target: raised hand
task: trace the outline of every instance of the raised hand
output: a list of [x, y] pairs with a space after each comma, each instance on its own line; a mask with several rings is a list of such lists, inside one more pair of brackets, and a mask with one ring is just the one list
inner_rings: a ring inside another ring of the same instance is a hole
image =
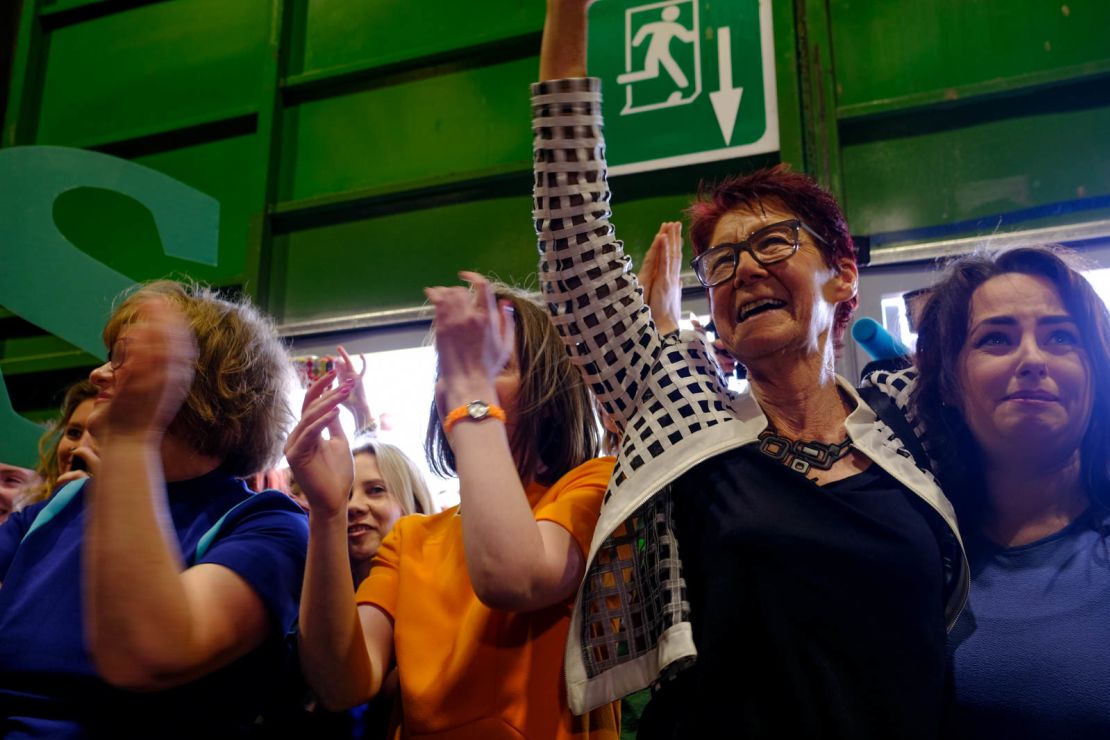
[[[354, 475], [352, 457], [346, 436], [339, 422], [340, 405], [347, 399], [356, 381], [350, 377], [334, 389], [330, 387], [338, 374], [333, 370], [314, 382], [307, 391], [302, 409], [301, 419], [290, 434], [285, 447], [285, 454], [297, 482], [305, 493], [312, 511], [334, 514], [345, 510]], [[322, 434], [326, 428], [329, 436], [326, 440]]]
[[349, 380], [353, 382], [351, 393], [342, 403], [352, 414], [354, 418], [357, 432], [371, 432], [377, 430], [377, 424], [370, 409], [363, 382], [367, 367], [365, 357], [362, 358], [361, 370], [355, 372], [353, 360], [342, 346], [337, 346], [339, 357], [336, 363], [337, 378], [341, 386]]
[[586, 48], [587, 10], [594, 0], [548, 0], [541, 51], [540, 66], [540, 80], [546, 80], [570, 77], [581, 77], [586, 75]]
[[435, 339], [439, 363], [441, 397], [449, 406], [474, 399], [466, 397], [472, 388], [477, 392], [490, 388], [493, 380], [509, 361], [514, 350], [514, 327], [511, 304], [507, 301], [497, 301], [492, 287], [483, 276], [470, 272], [460, 272], [460, 277], [471, 285], [471, 291], [462, 286], [425, 288], [425, 294], [435, 309]]
[[137, 309], [137, 320], [121, 330], [111, 349], [109, 362], [93, 372], [90, 379], [101, 389], [97, 404], [89, 418], [89, 428], [102, 441], [112, 435], [161, 436], [172, 422], [190, 390], [195, 372], [197, 349], [195, 338], [184, 314], [171, 300], [153, 296], [142, 302]]
[[668, 334], [678, 329], [681, 312], [681, 301], [682, 291], [680, 275], [682, 259], [682, 226], [680, 222], [663, 222], [660, 227], [646, 255], [638, 277], [643, 291], [645, 301], [651, 310], [653, 319], [660, 334]]
[[[57, 477], [56, 487], [71, 481], [96, 475], [100, 464], [100, 459], [97, 448], [91, 442], [74, 448], [71, 452], [71, 469]], [[79, 459], [82, 463], [78, 464]]]

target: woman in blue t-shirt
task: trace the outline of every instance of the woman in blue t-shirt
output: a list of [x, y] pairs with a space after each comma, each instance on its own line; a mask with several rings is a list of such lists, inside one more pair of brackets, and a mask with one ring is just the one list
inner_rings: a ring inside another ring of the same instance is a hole
[[1110, 554], [1106, 539], [1110, 508], [1110, 319], [1103, 301], [1059, 249], [1029, 246], [992, 255], [975, 255], [958, 260], [934, 289], [921, 318], [916, 360], [920, 374], [911, 397], [913, 412], [928, 431], [927, 445], [943, 489], [955, 506], [968, 549], [973, 579], [969, 604], [950, 634], [961, 733], [969, 737], [1088, 738], [1110, 735]]
[[110, 359], [89, 376], [99, 390], [88, 423], [99, 444], [100, 462], [96, 477], [65, 486], [49, 500], [18, 513], [0, 529], [0, 733], [5, 737], [231, 737], [255, 734], [257, 719], [283, 666], [285, 638], [295, 621], [307, 542], [305, 514], [288, 497], [276, 492], [253, 493], [237, 478], [267, 467], [278, 454], [290, 415], [284, 393], [289, 360], [269, 321], [246, 303], [226, 300], [199, 286], [163, 281], [139, 287], [118, 306], [103, 332]]

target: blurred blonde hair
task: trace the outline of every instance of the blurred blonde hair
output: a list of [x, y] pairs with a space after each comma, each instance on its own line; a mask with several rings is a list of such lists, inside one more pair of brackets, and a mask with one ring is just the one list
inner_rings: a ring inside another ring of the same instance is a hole
[[352, 451], [352, 456], [367, 454], [374, 456], [388, 491], [400, 504], [403, 515], [436, 513], [437, 509], [428, 489], [424, 476], [409, 457], [396, 446], [373, 439], [366, 439], [357, 444]]
[[160, 280], [141, 285], [126, 293], [102, 332], [106, 346], [112, 347], [123, 328], [135, 322], [143, 300], [158, 296], [174, 302], [184, 313], [196, 339], [198, 350], [193, 383], [186, 399], [168, 430], [201, 454], [221, 458], [223, 470], [240, 478], [269, 468], [278, 457], [293, 418], [287, 399], [291, 369], [289, 356], [270, 320], [244, 298], [227, 298], [200, 284]]

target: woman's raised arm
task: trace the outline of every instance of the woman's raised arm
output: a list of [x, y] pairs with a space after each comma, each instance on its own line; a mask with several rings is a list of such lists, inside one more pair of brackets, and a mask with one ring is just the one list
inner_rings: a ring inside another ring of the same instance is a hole
[[353, 481], [353, 464], [347, 440], [338, 420], [340, 407], [352, 391], [356, 378], [349, 378], [335, 388], [329, 388], [336, 376], [334, 371], [314, 382], [306, 395], [300, 421], [289, 436], [285, 451], [296, 479], [310, 501], [309, 543], [300, 612], [300, 656], [305, 677], [325, 708], [336, 710], [356, 706], [377, 694], [392, 657], [393, 628], [390, 619], [372, 606], [357, 610], [353, 596], [347, 538], [347, 500]]
[[609, 415], [622, 428], [635, 405], [663, 345], [622, 244], [616, 239], [610, 217], [599, 81], [595, 79], [554, 79], [556, 75], [578, 78], [585, 74], [587, 0], [549, 0], [539, 72], [544, 81], [533, 86], [534, 180], [534, 217], [541, 260], [540, 277], [545, 301], [574, 363]]

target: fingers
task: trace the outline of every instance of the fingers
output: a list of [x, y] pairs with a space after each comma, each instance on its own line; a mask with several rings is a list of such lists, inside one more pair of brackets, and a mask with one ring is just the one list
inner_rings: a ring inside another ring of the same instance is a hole
[[682, 225], [680, 221], [673, 221], [671, 222], [664, 222], [661, 226], [660, 230], [666, 235], [668, 244], [673, 245], [676, 241], [681, 242], [681, 231]]
[[337, 370], [330, 370], [310, 385], [307, 391], [302, 404], [302, 416], [310, 405], [326, 391], [337, 376]]
[[497, 298], [495, 287], [480, 274], [465, 271], [459, 273], [461, 279], [469, 283], [469, 289], [461, 286], [444, 287], [438, 286], [426, 288], [424, 293], [435, 309], [434, 328], [440, 375], [455, 378], [492, 378], [504, 367], [512, 352], [514, 327], [511, 304]]
[[515, 327], [513, 303], [508, 299], [498, 299], [492, 284], [484, 276], [473, 272], [464, 271], [459, 273], [461, 278], [469, 282], [475, 294], [475, 305], [486, 317], [486, 321], [496, 321], [492, 327], [495, 331], [495, 335], [499, 340], [495, 352], [497, 356], [493, 361], [496, 366], [492, 371], [497, 372], [507, 362], [513, 346]]
[[675, 263], [675, 271], [677, 275], [681, 270], [683, 251], [682, 225], [681, 222], [673, 222], [671, 227], [672, 231], [672, 241], [673, 259]]
[[498, 326], [499, 303], [492, 285], [482, 276], [475, 272], [461, 271], [458, 276], [469, 283], [469, 288], [460, 286], [435, 286], [425, 288], [425, 295], [435, 310], [436, 344], [440, 347], [449, 336], [464, 334], [475, 340], [478, 334], [487, 333], [492, 329], [495, 336], [501, 336]]
[[718, 338], [713, 343], [713, 348], [716, 354], [719, 364], [724, 372], [729, 375], [733, 374], [737, 366], [737, 362], [722, 340]]
[[483, 288], [488, 290], [491, 287], [489, 282], [484, 276], [479, 273], [471, 271], [460, 271], [458, 274], [460, 278], [469, 284], [470, 288], [477, 292], [481, 291]]
[[662, 226], [656, 235], [645, 256], [640, 272], [640, 278], [642, 284], [653, 282], [657, 272], [660, 253], [665, 249], [666, 237]]
[[353, 362], [348, 354], [342, 346], [337, 346], [337, 351], [339, 355], [339, 359], [337, 366], [339, 372], [339, 376], [343, 378], [350, 377], [355, 375], [354, 371]]
[[[312, 448], [321, 438], [322, 431], [326, 428], [331, 430], [331, 425], [338, 420], [341, 409], [337, 406], [322, 410], [319, 414], [313, 417], [304, 419], [297, 427], [294, 434], [290, 434], [289, 443], [287, 447], [287, 457], [292, 457], [298, 452], [303, 452]], [[341, 427], [338, 433], [342, 434]]]
[[499, 310], [499, 315], [502, 343], [506, 346], [511, 346], [515, 339], [515, 311], [512, 302], [507, 299], [500, 299], [497, 303]]
[[681, 269], [682, 249], [681, 222], [662, 222], [644, 259], [639, 276], [646, 297], [650, 300], [657, 291], [668, 289], [671, 283], [677, 283]]
[[437, 319], [441, 308], [448, 308], [455, 309], [467, 307], [483, 310], [490, 314], [496, 313], [497, 300], [491, 283], [481, 274], [469, 271], [459, 271], [459, 277], [469, 284], [469, 289], [458, 286], [431, 286], [424, 289], [425, 295], [437, 310]]
[[[340, 414], [337, 408], [325, 416], [330, 419], [326, 425], [331, 439], [337, 439], [346, 437], [345, 431], [342, 426], [340, 420]], [[346, 400], [350, 393], [350, 389], [341, 398], [340, 403]]]
[[81, 470], [72, 470], [58, 476], [55, 486], [59, 486], [70, 482], [74, 480], [78, 480], [92, 477], [87, 471]]
[[311, 423], [321, 416], [334, 410], [338, 413], [339, 407], [351, 392], [355, 381], [349, 380], [336, 387], [328, 390], [306, 407], [302, 413], [301, 421]]
[[333, 413], [338, 417], [339, 407], [351, 392], [352, 384], [346, 382], [335, 388], [327, 389], [317, 398], [309, 399], [306, 393], [306, 401], [303, 407], [301, 418], [289, 438], [305, 436], [305, 430], [314, 425], [319, 419]]
[[327, 428], [332, 438], [346, 437], [339, 420], [340, 405], [350, 392], [350, 386], [340, 386], [329, 391], [306, 406], [298, 423], [289, 435], [285, 448], [286, 457], [292, 462], [311, 452], [320, 440], [322, 430]]
[[665, 222], [660, 229], [660, 234], [663, 238], [662, 256], [663, 262], [662, 267], [668, 275], [678, 276], [681, 268], [682, 247], [681, 222]]
[[91, 475], [95, 475], [99, 467], [100, 459], [96, 450], [88, 446], [81, 445], [73, 449], [71, 453], [71, 460], [76, 459], [80, 459], [84, 464], [82, 470], [86, 471]]
[[349, 376], [361, 379], [365, 376], [367, 365], [366, 359], [364, 355], [360, 356], [361, 360], [361, 367], [357, 373], [354, 369], [354, 364], [351, 357], [344, 347], [339, 344], [337, 351], [340, 357], [339, 366], [344, 377]]
[[162, 434], [176, 416], [191, 387], [196, 369], [197, 348], [196, 339], [182, 310], [171, 299], [157, 296], [143, 299], [136, 306], [135, 322], [124, 327], [112, 347], [113, 392], [106, 411], [97, 417], [95, 434], [124, 433]]
[[198, 353], [195, 337], [182, 310], [170, 300], [158, 297], [153, 297], [142, 301], [137, 310], [138, 321], [132, 326], [131, 339], [127, 352], [131, 355], [136, 355], [142, 350], [147, 350], [148, 355], [152, 349], [160, 355], [157, 359], [168, 364], [171, 369], [185, 369], [192, 370]]
[[681, 222], [664, 222], [660, 227], [645, 258], [640, 280], [645, 300], [650, 309], [658, 331], [663, 335], [677, 330], [681, 309]]
[[473, 299], [466, 289], [456, 286], [435, 286], [425, 288], [425, 294], [435, 311], [433, 320], [436, 326], [449, 326], [454, 323], [453, 319], [462, 318], [472, 310], [474, 303]]
[[460, 273], [460, 276], [469, 281], [475, 292], [475, 306], [481, 310], [484, 310], [490, 316], [501, 313], [498, 309], [498, 300], [495, 295], [491, 284], [480, 276], [474, 273]]

